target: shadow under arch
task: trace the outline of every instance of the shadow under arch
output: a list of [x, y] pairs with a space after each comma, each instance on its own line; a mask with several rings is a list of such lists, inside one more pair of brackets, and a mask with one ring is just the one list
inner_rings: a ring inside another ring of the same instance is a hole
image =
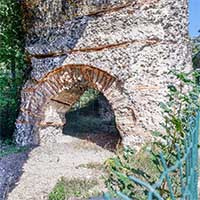
[[[136, 118], [135, 117], [134, 112], [129, 106], [129, 98], [122, 91], [120, 87], [120, 83], [117, 78], [100, 69], [86, 65], [65, 65], [54, 70], [48, 74], [36, 84], [34, 88], [31, 88], [32, 94], [24, 98], [21, 108], [21, 113], [17, 121], [17, 130], [16, 139], [17, 143], [25, 145], [30, 144], [39, 144], [47, 139], [52, 138], [46, 133], [50, 132], [54, 135], [59, 135], [62, 131], [63, 126], [65, 123], [65, 114], [87, 89], [88, 88], [92, 88], [100, 92], [105, 96], [112, 108], [115, 116], [116, 126], [122, 138], [127, 134], [127, 128], [130, 129], [135, 123]], [[20, 130], [20, 124], [25, 124], [28, 129], [27, 132], [23, 131], [21, 135]]]
[[98, 146], [111, 151], [115, 151], [120, 145], [121, 139], [119, 132], [116, 127], [116, 125], [114, 113], [108, 101], [102, 93], [90, 88], [88, 88], [80, 98], [71, 108], [65, 115], [66, 121], [65, 125], [63, 127], [63, 134], [67, 136], [75, 137], [87, 142], [96, 144]]

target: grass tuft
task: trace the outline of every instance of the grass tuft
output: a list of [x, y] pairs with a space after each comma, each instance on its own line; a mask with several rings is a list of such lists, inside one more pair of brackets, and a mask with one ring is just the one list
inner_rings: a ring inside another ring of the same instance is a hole
[[27, 150], [28, 149], [27, 147], [23, 147], [17, 146], [16, 145], [12, 143], [4, 142], [5, 143], [0, 143], [0, 158], [11, 154], [23, 152]]
[[84, 168], [91, 169], [102, 170], [104, 166], [103, 164], [94, 162], [92, 162], [85, 164], [81, 164], [78, 166], [76, 167], [79, 168]]
[[71, 179], [70, 180], [63, 177], [58, 181], [58, 182], [51, 193], [49, 195], [49, 200], [66, 200], [75, 198], [78, 199], [86, 199], [92, 196], [96, 196], [100, 194], [100, 191], [97, 191], [95, 188], [98, 184], [97, 180], [90, 180], [77, 178]]

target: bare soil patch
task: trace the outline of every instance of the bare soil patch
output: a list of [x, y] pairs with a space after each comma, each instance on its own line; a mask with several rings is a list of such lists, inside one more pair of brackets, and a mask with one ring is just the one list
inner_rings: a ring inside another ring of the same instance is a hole
[[[63, 136], [62, 142], [58, 143], [50, 143], [45, 145], [39, 146], [33, 149], [29, 152], [20, 153], [11, 155], [5, 157], [0, 160], [1, 167], [4, 167], [0, 171], [0, 178], [9, 172], [10, 171], [5, 169], [10, 165], [11, 176], [13, 180], [9, 183], [6, 179], [6, 183], [1, 179], [2, 183], [4, 182], [3, 186], [8, 183], [7, 187], [4, 186], [4, 192], [10, 190], [7, 199], [10, 200], [47, 200], [49, 194], [55, 186], [58, 180], [64, 177], [68, 179], [80, 178], [83, 179], [97, 179], [100, 189], [104, 190], [103, 182], [101, 178], [103, 174], [102, 168], [95, 167], [102, 165], [106, 159], [114, 155], [114, 153], [108, 150], [103, 148], [90, 140], [84, 140], [76, 138], [69, 136]], [[5, 194], [0, 199], [2, 200], [6, 199]]]

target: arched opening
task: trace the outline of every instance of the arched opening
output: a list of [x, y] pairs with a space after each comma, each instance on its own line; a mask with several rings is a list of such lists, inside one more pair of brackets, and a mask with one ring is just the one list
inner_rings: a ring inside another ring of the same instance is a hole
[[52, 142], [59, 142], [65, 140], [64, 136], [66, 135], [74, 138], [78, 138], [85, 141], [94, 143], [96, 145], [112, 151], [116, 149], [117, 145], [120, 143], [121, 139], [120, 135], [116, 127], [115, 119], [115, 115], [113, 110], [109, 102], [106, 98], [103, 93], [98, 90], [81, 83], [73, 85], [74, 86], [69, 89], [64, 90], [55, 96], [43, 107], [44, 111], [44, 119], [40, 122], [39, 135], [41, 144]]
[[71, 108], [66, 114], [66, 122], [63, 128], [63, 134], [68, 135], [82, 139], [87, 141], [92, 142], [100, 146], [109, 150], [114, 150], [120, 142], [121, 138], [117, 129], [115, 121], [115, 116], [111, 106], [106, 98], [102, 93], [90, 88], [88, 88], [79, 99]]
[[135, 115], [131, 107], [131, 103], [127, 95], [121, 89], [120, 83], [117, 79], [106, 72], [91, 66], [79, 65], [66, 65], [52, 71], [48, 74], [36, 84], [30, 88], [26, 88], [23, 92], [22, 104], [21, 107], [21, 113], [17, 121], [17, 130], [16, 139], [17, 143], [24, 145], [31, 144], [37, 144], [49, 141], [54, 141], [58, 138], [63, 135], [63, 127], [66, 123], [65, 115], [88, 89], [91, 88], [101, 93], [102, 98], [105, 97], [107, 103], [111, 108], [114, 117], [115, 115], [116, 127], [119, 132], [122, 139], [133, 133], [136, 119]]

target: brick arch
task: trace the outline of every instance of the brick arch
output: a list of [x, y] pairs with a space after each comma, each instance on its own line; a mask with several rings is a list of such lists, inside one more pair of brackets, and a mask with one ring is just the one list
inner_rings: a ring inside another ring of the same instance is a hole
[[134, 125], [136, 120], [134, 112], [129, 105], [130, 103], [127, 95], [122, 92], [120, 88], [120, 83], [118, 79], [104, 71], [88, 65], [65, 65], [52, 71], [39, 81], [33, 87], [24, 89], [22, 93], [22, 97], [21, 112], [16, 123], [17, 130], [16, 139], [17, 143], [24, 145], [31, 144], [38, 144], [43, 137], [45, 138], [50, 137], [46, 133], [50, 127], [55, 127], [54, 131], [62, 128], [65, 122], [65, 114], [84, 92], [88, 88], [93, 88], [103, 93], [109, 102], [114, 112], [116, 121], [117, 128], [119, 131], [122, 137], [128, 133]]

